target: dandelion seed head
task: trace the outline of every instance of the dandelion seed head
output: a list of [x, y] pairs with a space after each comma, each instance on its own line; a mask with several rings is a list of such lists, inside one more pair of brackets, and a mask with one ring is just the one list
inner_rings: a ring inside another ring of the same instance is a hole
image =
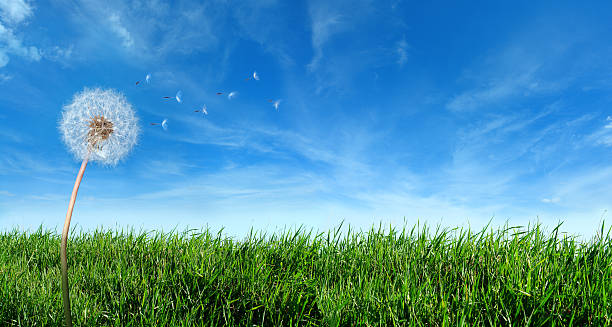
[[150, 83], [150, 81], [151, 75], [149, 74], [147, 74], [145, 79], [146, 81], [146, 83]]
[[230, 99], [234, 98], [237, 94], [237, 92], [235, 91], [233, 91], [228, 94], [228, 99]]
[[177, 102], [180, 103], [182, 102], [182, 98], [183, 94], [182, 91], [179, 90], [176, 94], [175, 99], [176, 97]]
[[79, 160], [83, 160], [89, 156], [89, 161], [97, 161], [106, 165], [113, 166], [126, 156], [137, 142], [140, 131], [138, 120], [131, 106], [123, 95], [113, 90], [91, 89], [86, 88], [73, 96], [72, 102], [64, 106], [58, 126], [62, 139], [72, 154]]
[[168, 126], [167, 128], [167, 119], [164, 119], [161, 124], [162, 128], [165, 130], [167, 130]]

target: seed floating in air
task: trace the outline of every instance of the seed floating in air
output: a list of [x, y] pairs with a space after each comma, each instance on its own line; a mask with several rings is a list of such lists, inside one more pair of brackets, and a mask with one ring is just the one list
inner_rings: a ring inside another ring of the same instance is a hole
[[207, 109], [206, 105], [202, 105], [204, 106], [199, 110], [194, 110], [194, 112], [201, 112], [203, 116], [204, 115], [208, 115]]
[[230, 100], [236, 96], [237, 94], [237, 92], [235, 91], [233, 91], [228, 94], [228, 99], [230, 99]]
[[182, 102], [182, 91], [179, 90], [174, 97], [170, 96], [165, 96], [161, 98], [165, 99], [176, 99], [177, 102], [180, 103]]
[[167, 130], [167, 119], [165, 119], [161, 122], [163, 123], [149, 123], [154, 126], [161, 125], [161, 127], [165, 130]]
[[281, 100], [276, 100], [273, 104], [274, 108], [278, 111], [279, 103], [280, 105]]

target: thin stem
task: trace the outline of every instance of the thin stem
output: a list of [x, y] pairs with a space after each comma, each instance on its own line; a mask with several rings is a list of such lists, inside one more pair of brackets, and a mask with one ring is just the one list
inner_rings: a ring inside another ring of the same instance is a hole
[[68, 327], [72, 327], [69, 292], [67, 269], [67, 240], [71, 219], [72, 213], [76, 199], [77, 193], [88, 162], [88, 156], [83, 161], [73, 188], [65, 221], [62, 234], [60, 255], [62, 274], [62, 281], [63, 301], [66, 325]]

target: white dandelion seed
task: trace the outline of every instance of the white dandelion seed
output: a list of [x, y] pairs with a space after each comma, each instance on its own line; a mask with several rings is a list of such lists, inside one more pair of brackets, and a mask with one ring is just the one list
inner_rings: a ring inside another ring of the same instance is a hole
[[198, 112], [202, 113], [203, 117], [204, 115], [208, 115], [207, 108], [205, 104], [204, 104], [202, 108], [198, 110], [194, 110], [194, 112]]
[[160, 126], [165, 130], [167, 130], [167, 119], [165, 119], [160, 123], [151, 123], [151, 125], [156, 126]]
[[150, 82], [151, 74], [149, 74], [151, 73], [147, 74], [145, 80], [148, 85]]
[[180, 91], [177, 92], [175, 97], [177, 102], [180, 103], [182, 102], [182, 95], [183, 97], [182, 91], [178, 90]]
[[68, 279], [67, 252], [67, 242], [71, 218], [79, 187], [89, 160], [99, 161], [104, 164], [113, 165], [126, 156], [136, 143], [140, 131], [137, 118], [131, 106], [123, 95], [112, 90], [92, 89], [85, 88], [82, 92], [75, 94], [71, 103], [63, 107], [62, 115], [58, 127], [64, 142], [68, 148], [82, 163], [76, 179], [70, 199], [62, 233], [60, 252], [62, 295], [66, 326], [72, 327]]
[[253, 73], [253, 78], [258, 81], [260, 80], [260, 79], [256, 71]]
[[273, 104], [274, 108], [278, 111], [279, 103], [280, 105], [281, 100], [276, 100]]
[[94, 161], [98, 161], [107, 165], [116, 165], [132, 148], [136, 144], [140, 129], [138, 125], [138, 120], [131, 106], [123, 95], [112, 90], [92, 89], [87, 89], [75, 95], [71, 103], [63, 107], [62, 117], [58, 126], [64, 142], [77, 159], [82, 160], [88, 159]]
[[230, 100], [235, 97], [238, 93], [235, 91], [233, 91], [228, 94], [228, 99], [230, 99]]

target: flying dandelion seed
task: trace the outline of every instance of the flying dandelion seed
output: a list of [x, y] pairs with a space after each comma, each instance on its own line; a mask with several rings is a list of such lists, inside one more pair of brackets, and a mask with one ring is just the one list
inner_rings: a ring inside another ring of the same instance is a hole
[[204, 106], [199, 110], [194, 110], [194, 112], [201, 112], [203, 116], [206, 115], [208, 115], [207, 109], [206, 105], [202, 105]]
[[170, 96], [165, 96], [161, 98], [169, 100], [172, 99], [177, 99], [175, 100], [179, 103], [181, 103], [183, 99], [182, 98], [182, 91], [179, 90], [174, 97]]
[[236, 96], [237, 94], [237, 92], [235, 91], [233, 91], [228, 94], [228, 99], [230, 99], [230, 100]]
[[167, 119], [165, 119], [160, 123], [150, 123], [150, 125], [156, 126], [160, 126], [165, 130], [167, 130]]
[[89, 160], [96, 161], [108, 165], [115, 165], [126, 156], [136, 143], [140, 131], [137, 118], [131, 106], [123, 95], [112, 90], [92, 89], [85, 88], [82, 92], [75, 94], [71, 103], [63, 107], [62, 115], [58, 127], [63, 141], [75, 157], [82, 161], [72, 192], [63, 228], [60, 249], [60, 256], [62, 287], [62, 295], [66, 326], [72, 327], [68, 279], [67, 250], [67, 241], [71, 218], [78, 190], [84, 174], [85, 169]]
[[[145, 78], [146, 83], [149, 84], [150, 80], [150, 74], [147, 74]], [[137, 85], [139, 85], [141, 81], [140, 80], [135, 83]]]
[[280, 105], [281, 100], [276, 100], [278, 101], [275, 101], [273, 105], [276, 110], [278, 111], [279, 103]]
[[253, 78], [258, 81], [260, 80], [260, 79], [256, 71], [253, 73]]

